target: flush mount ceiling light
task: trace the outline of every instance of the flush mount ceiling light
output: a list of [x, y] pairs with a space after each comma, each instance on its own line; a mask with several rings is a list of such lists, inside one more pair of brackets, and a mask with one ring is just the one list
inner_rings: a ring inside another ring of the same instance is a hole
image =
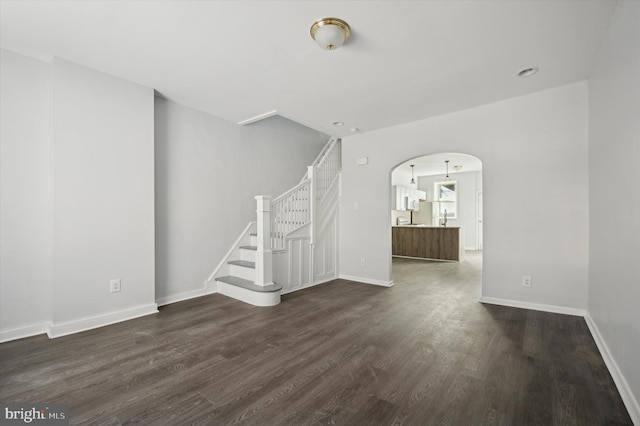
[[453, 169], [457, 172], [459, 172], [463, 166], [459, 164], [455, 165], [454, 164]]
[[410, 165], [411, 169], [412, 178], [411, 179], [410, 184], [415, 184], [414, 173], [414, 166], [416, 165]]
[[334, 50], [340, 47], [350, 36], [350, 27], [346, 22], [340, 19], [328, 17], [330, 18], [321, 18], [313, 23], [310, 29], [310, 34], [320, 47], [327, 50]]
[[532, 68], [527, 68], [522, 70], [518, 72], [518, 76], [521, 77], [529, 77], [535, 74], [539, 71], [539, 68], [537, 67], [530, 67]]

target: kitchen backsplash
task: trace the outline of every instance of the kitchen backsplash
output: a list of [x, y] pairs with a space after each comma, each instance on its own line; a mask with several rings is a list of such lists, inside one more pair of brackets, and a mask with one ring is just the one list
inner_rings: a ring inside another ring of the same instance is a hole
[[411, 213], [410, 211], [392, 210], [391, 213], [391, 225], [393, 226], [397, 225], [397, 218], [399, 217], [403, 217], [409, 219], [411, 218]]

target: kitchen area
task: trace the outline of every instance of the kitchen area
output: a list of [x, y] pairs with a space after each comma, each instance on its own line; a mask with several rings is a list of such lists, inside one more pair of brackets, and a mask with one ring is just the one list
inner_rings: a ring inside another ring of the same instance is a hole
[[[482, 250], [482, 217], [481, 162], [477, 158], [462, 154], [439, 154], [411, 160], [397, 167], [392, 173], [391, 204], [392, 256], [443, 261], [464, 261], [465, 250]], [[467, 228], [472, 228], [470, 234], [471, 239], [467, 238]]]

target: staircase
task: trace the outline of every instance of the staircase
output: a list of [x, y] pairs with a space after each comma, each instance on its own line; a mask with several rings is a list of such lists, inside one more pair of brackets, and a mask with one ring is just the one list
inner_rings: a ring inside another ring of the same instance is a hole
[[272, 306], [280, 303], [280, 293], [282, 286], [277, 284], [261, 285], [256, 284], [256, 254], [258, 249], [257, 244], [257, 233], [249, 233], [249, 244], [238, 246], [236, 254], [238, 260], [228, 260], [224, 271], [227, 275], [215, 276], [219, 293], [258, 306]]
[[341, 165], [341, 140], [333, 137], [323, 149], [298, 185], [273, 200], [268, 196], [257, 196], [257, 221], [249, 224], [208, 279], [208, 283], [215, 282], [218, 293], [258, 306], [273, 306], [279, 303], [282, 294], [325, 282], [337, 277], [337, 204], [339, 192], [339, 180]]

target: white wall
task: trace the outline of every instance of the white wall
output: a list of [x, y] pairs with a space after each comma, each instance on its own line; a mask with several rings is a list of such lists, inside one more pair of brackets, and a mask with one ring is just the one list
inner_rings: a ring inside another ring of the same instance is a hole
[[[154, 183], [153, 90], [55, 58], [52, 62], [41, 62], [2, 50], [2, 143], [1, 274], [1, 293], [0, 340], [7, 340], [45, 332], [54, 337], [150, 313], [156, 312], [154, 280]], [[121, 279], [122, 292], [110, 294], [109, 279]]]
[[[153, 90], [55, 58], [54, 63], [53, 94], [54, 98], [53, 165], [53, 238], [54, 252], [52, 336], [115, 320], [155, 311], [154, 278], [154, 189]], [[108, 280], [117, 278], [122, 280], [122, 292], [110, 294]]]
[[391, 178], [391, 186], [400, 186], [409, 188], [418, 189], [418, 176], [414, 174], [414, 178], [416, 182], [415, 184], [411, 184], [411, 173], [410, 169], [406, 171], [406, 165], [401, 168], [403, 169], [397, 168], [393, 171]]
[[636, 424], [640, 423], [640, 269], [640, 160], [640, 2], [623, 1], [619, 3], [589, 80], [589, 141], [590, 223], [588, 309], [589, 316], [605, 346], [603, 356], [610, 358], [609, 368]]
[[51, 279], [51, 192], [50, 177], [51, 171], [50, 108], [50, 64], [0, 49], [0, 275], [0, 341], [46, 331], [50, 315]]
[[255, 221], [256, 195], [277, 196], [298, 183], [329, 137], [280, 117], [275, 117], [246, 126], [241, 126], [161, 98], [156, 98], [155, 115], [156, 151], [156, 277], [158, 302], [162, 304], [203, 293], [205, 281], [249, 222]]
[[[587, 84], [582, 82], [468, 110], [345, 138], [343, 142], [343, 195], [341, 200], [340, 241], [340, 274], [382, 284], [391, 281], [391, 236], [389, 218], [390, 204], [391, 170], [406, 159], [441, 152], [458, 152], [475, 156], [483, 162], [484, 228], [483, 296], [580, 309], [586, 308], [588, 227], [587, 200]], [[533, 285], [530, 289], [521, 286], [521, 275], [532, 275]], [[356, 158], [369, 157], [369, 166], [356, 166]], [[366, 266], [360, 266], [360, 258], [366, 258]], [[357, 202], [360, 210], [352, 209]]]

